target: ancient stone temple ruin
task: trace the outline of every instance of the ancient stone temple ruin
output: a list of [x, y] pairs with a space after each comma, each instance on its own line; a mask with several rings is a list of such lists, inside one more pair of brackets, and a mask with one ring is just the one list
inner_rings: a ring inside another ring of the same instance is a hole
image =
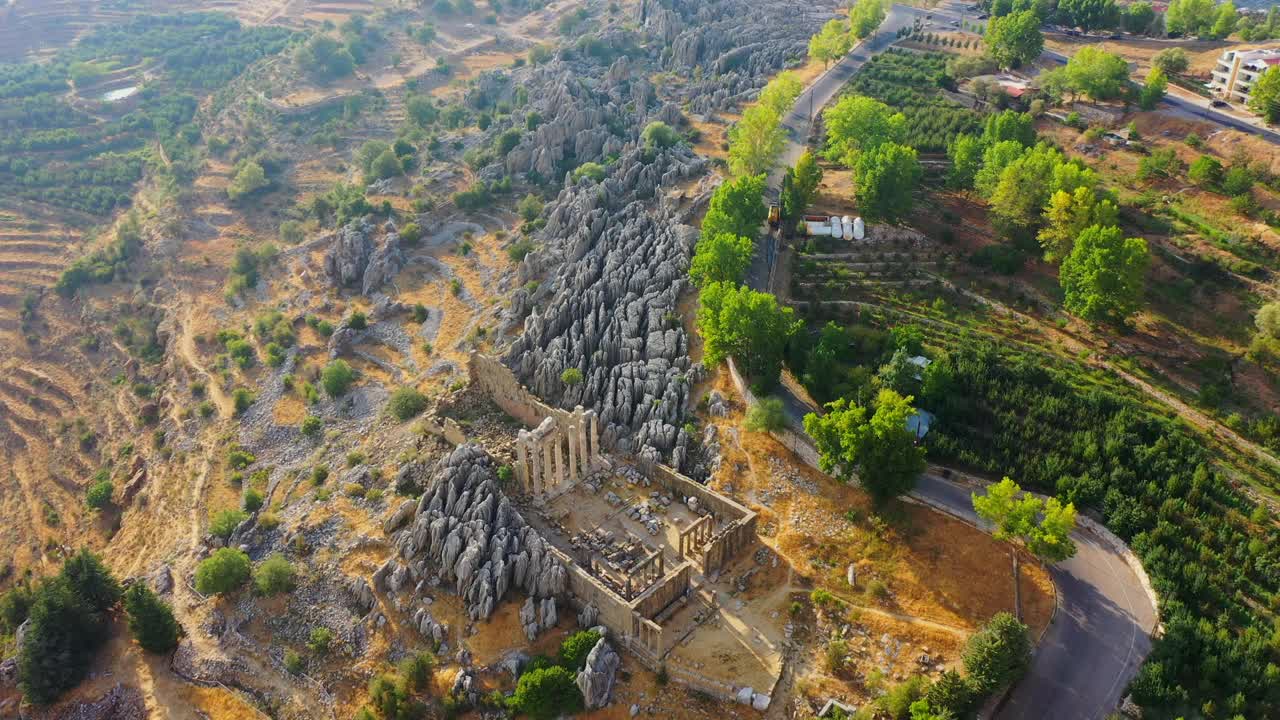
[[595, 411], [588, 411], [579, 406], [563, 420], [549, 415], [533, 430], [521, 430], [516, 441], [517, 461], [515, 465], [515, 474], [524, 492], [533, 495], [551, 492], [580, 480], [599, 464], [600, 448], [598, 421]]
[[[469, 369], [473, 386], [483, 389], [502, 410], [525, 425], [516, 442], [515, 476], [519, 493], [512, 498], [524, 518], [547, 541], [547, 551], [567, 569], [567, 598], [583, 624], [605, 624], [624, 647], [652, 668], [665, 667], [673, 677], [726, 698], [742, 689], [729, 678], [718, 680], [682, 671], [673, 653], [696, 633], [717, 633], [721, 615], [731, 612], [721, 604], [716, 586], [740, 558], [749, 562], [756, 540], [757, 513], [665, 465], [642, 458], [631, 462], [603, 451], [595, 412], [578, 407], [571, 412], [546, 405], [520, 384], [508, 368], [495, 359], [473, 353]], [[773, 686], [781, 660], [755, 678], [756, 687]], [[736, 618], [725, 625], [752, 624], [750, 619]]]

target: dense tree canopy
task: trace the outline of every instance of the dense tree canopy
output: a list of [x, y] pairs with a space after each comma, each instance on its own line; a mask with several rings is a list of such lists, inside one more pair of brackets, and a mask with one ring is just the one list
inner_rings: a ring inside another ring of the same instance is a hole
[[700, 293], [697, 325], [705, 343], [705, 358], [712, 366], [732, 356], [746, 375], [762, 387], [770, 387], [777, 381], [788, 340], [801, 325], [791, 308], [780, 307], [773, 295], [722, 282], [707, 284]]
[[821, 470], [847, 481], [857, 478], [876, 503], [881, 504], [912, 489], [925, 466], [924, 451], [915, 444], [915, 437], [907, 428], [907, 420], [915, 412], [910, 395], [905, 397], [892, 390], [884, 389], [877, 395], [873, 410], [842, 398], [828, 404], [826, 414], [809, 413], [804, 419], [805, 430], [813, 439], [819, 450]]
[[763, 196], [766, 180], [765, 174], [755, 175], [744, 175], [722, 183], [713, 193], [701, 225], [701, 233], [703, 237], [727, 234], [754, 239], [767, 218], [768, 210], [763, 201]]
[[1269, 124], [1280, 124], [1280, 66], [1272, 66], [1266, 70], [1254, 84], [1248, 105], [1249, 109], [1263, 117]]
[[1063, 504], [1056, 498], [1042, 499], [1030, 494], [1023, 494], [1021, 488], [1006, 476], [1001, 482], [988, 486], [984, 494], [972, 493], [972, 504], [979, 517], [992, 524], [995, 529], [994, 536], [999, 540], [1020, 543], [1037, 556], [1048, 561], [1062, 561], [1074, 555], [1077, 549], [1069, 536], [1075, 525], [1076, 511], [1072, 503]]
[[858, 154], [887, 143], [901, 143], [905, 137], [906, 121], [903, 115], [890, 109], [888, 105], [872, 98], [859, 95], [845, 95], [837, 103], [826, 110], [823, 115], [827, 131], [827, 146], [824, 154], [828, 159], [853, 167], [857, 160]]
[[859, 154], [853, 168], [853, 176], [859, 207], [863, 214], [874, 219], [896, 220], [909, 213], [913, 204], [913, 192], [923, 176], [916, 149], [895, 143], [885, 143]]
[[754, 243], [748, 238], [727, 233], [722, 233], [709, 237], [703, 236], [698, 242], [690, 267], [690, 276], [695, 285], [723, 282], [734, 284], [740, 283], [744, 279], [745, 273], [750, 264], [754, 250]]
[[874, 32], [883, 20], [885, 16], [885, 0], [856, 0], [849, 12], [851, 31], [854, 38], [860, 39], [865, 38]]
[[1060, 271], [1060, 280], [1065, 296], [1064, 304], [1069, 311], [1081, 317], [1092, 320], [1122, 320], [1139, 308], [1143, 290], [1143, 280], [1149, 260], [1146, 241], [1140, 238], [1125, 238], [1118, 227], [1104, 227], [1095, 225], [1084, 230], [1076, 240], [1071, 252], [1063, 261]]
[[182, 631], [174, 616], [171, 607], [157, 596], [145, 582], [134, 582], [124, 594], [123, 604], [128, 616], [128, 623], [131, 633], [140, 646], [145, 650], [152, 653], [165, 653], [176, 647]]
[[825, 24], [819, 32], [811, 37], [809, 44], [809, 56], [813, 59], [821, 61], [826, 66], [848, 53], [852, 45], [852, 40], [847, 22], [840, 19], [832, 19]]
[[1040, 29], [1041, 20], [1033, 10], [1026, 10], [1001, 17], [991, 17], [987, 27], [985, 38], [989, 53], [1003, 68], [1016, 68], [1037, 58], [1043, 50], [1044, 39]]

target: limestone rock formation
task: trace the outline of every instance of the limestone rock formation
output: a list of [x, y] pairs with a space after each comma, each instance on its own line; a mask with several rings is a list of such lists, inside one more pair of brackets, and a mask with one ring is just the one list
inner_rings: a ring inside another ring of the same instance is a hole
[[[688, 360], [688, 337], [679, 319], [677, 302], [688, 285], [687, 269], [698, 232], [680, 221], [663, 200], [653, 212], [646, 205], [658, 188], [703, 173], [703, 163], [682, 148], [660, 153], [649, 163], [638, 148], [618, 161], [612, 175], [597, 185], [585, 181], [565, 188], [547, 210], [544, 247], [524, 260], [521, 280], [555, 272], [554, 278], [544, 282], [549, 297], [524, 320], [524, 333], [512, 343], [503, 360], [535, 394], [561, 407], [588, 406], [600, 413], [602, 442], [623, 452], [652, 447], [666, 455], [675, 450], [691, 386], [700, 372]], [[559, 378], [568, 367], [582, 371], [584, 382], [568, 387]]]
[[586, 708], [591, 709], [602, 708], [610, 702], [617, 672], [621, 665], [621, 659], [605, 638], [601, 638], [588, 654], [584, 669], [578, 673], [576, 682], [583, 696]]
[[393, 279], [404, 266], [406, 261], [398, 234], [392, 225], [380, 244], [375, 245], [374, 236], [377, 230], [366, 218], [352, 221], [334, 233], [331, 245], [324, 257], [324, 272], [335, 287], [358, 287], [364, 295], [369, 295]]
[[554, 615], [555, 598], [563, 595], [567, 587], [567, 570], [551, 552], [542, 537], [528, 525], [498, 487], [495, 461], [478, 445], [464, 443], [435, 465], [430, 486], [419, 500], [412, 521], [392, 536], [399, 558], [406, 563], [407, 579], [415, 583], [450, 584], [463, 600], [472, 620], [488, 618], [510, 589], [519, 589]]

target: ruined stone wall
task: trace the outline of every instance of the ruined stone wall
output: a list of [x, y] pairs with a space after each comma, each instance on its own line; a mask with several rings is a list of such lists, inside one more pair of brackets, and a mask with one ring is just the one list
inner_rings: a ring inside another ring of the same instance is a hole
[[519, 383], [512, 371], [495, 358], [488, 357], [477, 352], [472, 352], [469, 359], [468, 368], [471, 383], [483, 389], [498, 406], [510, 416], [531, 427], [535, 427], [548, 417], [554, 417], [558, 420], [569, 418], [568, 412], [546, 405]]
[[639, 596], [631, 604], [632, 608], [643, 617], [647, 619], [655, 619], [670, 605], [688, 592], [693, 567], [690, 563], [685, 561]]
[[711, 510], [720, 521], [729, 524], [717, 532], [697, 553], [698, 557], [690, 558], [700, 563], [702, 573], [716, 572], [732, 561], [743, 549], [755, 542], [757, 514], [727, 497], [688, 478], [661, 464], [653, 464], [647, 468], [649, 475], [670, 489], [672, 493], [683, 499], [692, 496], [698, 498], [700, 506]]
[[633, 611], [631, 604], [602, 584], [571, 557], [557, 548], [552, 547], [551, 551], [568, 570], [569, 589], [572, 594], [572, 603], [576, 610], [589, 605], [593, 605], [599, 610], [598, 621], [615, 632], [624, 635], [631, 634]]

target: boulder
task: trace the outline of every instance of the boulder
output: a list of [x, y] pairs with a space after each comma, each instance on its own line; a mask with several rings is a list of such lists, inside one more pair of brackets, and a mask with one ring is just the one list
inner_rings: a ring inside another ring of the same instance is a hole
[[586, 709], [595, 709], [605, 707], [611, 700], [616, 674], [621, 665], [621, 658], [603, 637], [596, 644], [589, 653], [583, 670], [578, 673], [576, 682], [583, 696]]

